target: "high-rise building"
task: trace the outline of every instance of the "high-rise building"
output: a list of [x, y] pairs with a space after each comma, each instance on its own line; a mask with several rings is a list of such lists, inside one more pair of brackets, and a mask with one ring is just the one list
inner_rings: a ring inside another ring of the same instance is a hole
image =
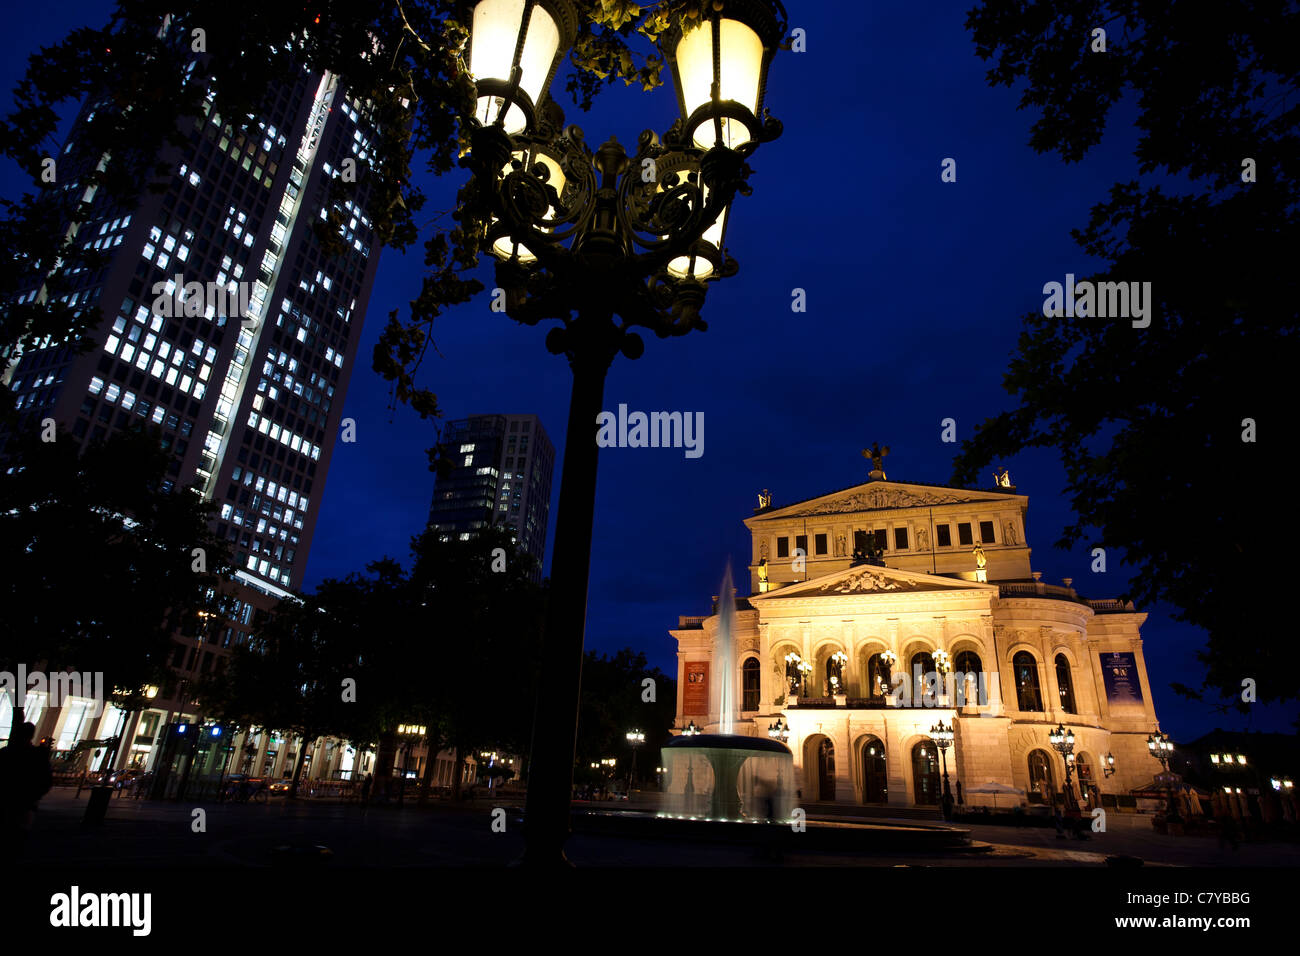
[[446, 424], [442, 442], [454, 463], [451, 472], [436, 479], [428, 526], [446, 537], [457, 535], [464, 539], [490, 525], [508, 527], [521, 548], [538, 559], [536, 577], [540, 576], [548, 525], [550, 494], [554, 465], [554, 449], [537, 415], [479, 415]]
[[[95, 155], [81, 143], [81, 131], [97, 110], [116, 108], [102, 96], [87, 100], [58, 158], [58, 183], [91, 204], [91, 218], [70, 232], [72, 240], [105, 252], [108, 261], [100, 271], [80, 270], [73, 289], [60, 297], [76, 310], [99, 306], [103, 315], [90, 352], [52, 345], [5, 356], [4, 371], [26, 429], [52, 418], [83, 445], [139, 423], [157, 427], [171, 456], [166, 488], [196, 486], [220, 507], [215, 531], [230, 543], [239, 580], [221, 618], [209, 618], [201, 634], [177, 634], [171, 681], [158, 692], [152, 707], [132, 717], [111, 706], [97, 722], [76, 702], [53, 708], [28, 696], [28, 715], [43, 735], [62, 741], [123, 735], [115, 765], [166, 770], [172, 759], [167, 727], [203, 719], [191, 689], [201, 676], [223, 668], [231, 648], [246, 641], [258, 612], [300, 587], [378, 259], [378, 243], [363, 210], [368, 192], [363, 174], [377, 139], [364, 101], [348, 94], [333, 75], [305, 71], [269, 92], [262, 108], [242, 133], [215, 112], [210, 93], [201, 114], [187, 121], [188, 144], [161, 146], [157, 157], [173, 170], [163, 192], [144, 191], [128, 209], [81, 180], [111, 157]], [[263, 733], [240, 744], [254, 772], [279, 776], [291, 766], [294, 744]], [[43, 301], [48, 292], [44, 277], [35, 274], [17, 301]], [[196, 781], [224, 758], [215, 747], [196, 756]], [[357, 184], [351, 199], [337, 200], [330, 187], [337, 177]], [[336, 222], [328, 249], [313, 226]]]
[[[272, 91], [252, 133], [236, 133], [209, 107], [194, 121], [186, 150], [163, 150], [175, 173], [163, 194], [143, 193], [136, 207], [124, 210], [103, 200], [76, 240], [112, 252], [108, 265], [65, 297], [74, 307], [99, 305], [104, 315], [92, 354], [54, 347], [26, 351], [8, 372], [19, 410], [30, 420], [52, 418], [85, 443], [136, 422], [157, 425], [173, 455], [167, 484], [178, 487], [195, 482], [220, 506], [219, 534], [229, 540], [244, 581], [273, 591], [300, 586], [378, 258], [370, 223], [362, 210], [364, 184], [356, 199], [339, 204], [330, 199], [330, 180], [368, 159], [374, 134], [364, 118], [364, 104], [346, 95], [333, 76], [301, 74], [297, 82]], [[77, 153], [78, 129], [74, 125], [59, 164], [71, 187], [98, 159]], [[335, 210], [341, 215], [342, 256], [326, 252], [312, 227]], [[82, 111], [81, 123], [100, 106], [92, 100]], [[34, 300], [42, 291], [36, 284], [24, 294]]]

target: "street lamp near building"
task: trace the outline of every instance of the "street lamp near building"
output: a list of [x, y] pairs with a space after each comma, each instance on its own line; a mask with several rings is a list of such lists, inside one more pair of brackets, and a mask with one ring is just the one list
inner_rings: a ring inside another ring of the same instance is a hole
[[1167, 817], [1167, 823], [1180, 823], [1181, 819], [1174, 801], [1173, 793], [1168, 771], [1169, 763], [1175, 746], [1166, 733], [1152, 733], [1147, 740], [1148, 751], [1162, 764], [1162, 774], [1165, 778], [1168, 804]]
[[749, 194], [747, 161], [759, 144], [779, 137], [782, 126], [764, 108], [768, 68], [786, 29], [786, 13], [778, 0], [735, 0], [707, 5], [688, 24], [673, 23], [661, 41], [676, 84], [680, 116], [662, 138], [646, 130], [632, 158], [612, 136], [593, 155], [580, 128], [565, 125], [559, 107], [547, 97], [547, 87], [578, 34], [578, 6], [571, 0], [480, 0], [472, 14], [468, 65], [477, 83], [475, 114], [468, 122], [470, 150], [462, 162], [474, 173], [455, 215], [464, 230], [481, 233], [497, 260], [495, 277], [508, 316], [526, 325], [559, 319], [546, 338], [547, 351], [567, 357], [573, 376], [544, 641], [526, 809], [526, 863], [561, 864], [568, 827], [579, 701], [598, 455], [594, 431], [602, 408], [606, 373], [618, 353], [635, 360], [645, 351], [638, 327], [664, 338], [707, 328], [700, 313], [708, 283], [730, 276], [739, 268], [722, 245], [734, 195]]
[[788, 742], [790, 735], [790, 727], [784, 723], [782, 718], [779, 717], [775, 724], [770, 724], [768, 730], [768, 736], [784, 743]]
[[401, 781], [399, 787], [398, 799], [399, 805], [403, 803], [407, 777], [410, 753], [416, 741], [424, 736], [427, 729], [425, 725], [403, 723], [398, 725], [397, 734], [402, 740], [404, 745]]
[[1074, 797], [1072, 783], [1073, 761], [1073, 751], [1075, 744], [1075, 736], [1072, 730], [1058, 723], [1058, 727], [1049, 733], [1049, 742], [1057, 752], [1061, 754], [1065, 765], [1065, 798], [1067, 809], [1072, 811], [1077, 809], [1077, 803]]
[[943, 768], [943, 792], [942, 803], [944, 819], [951, 820], [953, 813], [953, 799], [946, 762], [946, 750], [953, 745], [954, 737], [954, 730], [950, 723], [945, 725], [942, 720], [935, 725], [931, 727], [929, 733], [931, 738], [941, 753]]
[[1103, 759], [1103, 773], [1108, 778], [1115, 773], [1115, 758], [1111, 752], [1107, 752]]
[[632, 761], [629, 770], [629, 775], [627, 788], [629, 795], [635, 783], [636, 774], [637, 749], [645, 740], [645, 734], [637, 728], [626, 733], [626, 738], [632, 751]]

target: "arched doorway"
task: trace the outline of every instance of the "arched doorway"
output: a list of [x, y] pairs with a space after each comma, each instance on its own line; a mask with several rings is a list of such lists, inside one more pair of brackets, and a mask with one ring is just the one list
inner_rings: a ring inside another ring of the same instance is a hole
[[931, 740], [927, 738], [915, 743], [912, 753], [914, 792], [914, 802], [919, 805], [938, 805], [940, 801], [939, 796], [939, 762], [937, 748]]
[[820, 741], [817, 748], [817, 800], [830, 801], [835, 799], [836, 792], [835, 779], [835, 759], [833, 742], [828, 737], [823, 737]]
[[1053, 779], [1051, 760], [1045, 751], [1037, 749], [1030, 752], [1028, 756], [1029, 785], [1027, 793], [1028, 802], [1051, 804], [1055, 790]]
[[887, 769], [884, 745], [876, 736], [867, 736], [861, 744], [862, 790], [864, 803], [887, 803]]

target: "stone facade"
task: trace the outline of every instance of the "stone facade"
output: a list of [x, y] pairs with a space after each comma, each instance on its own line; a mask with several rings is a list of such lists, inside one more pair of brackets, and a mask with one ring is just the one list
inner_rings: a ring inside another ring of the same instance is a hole
[[[778, 719], [786, 723], [804, 800], [846, 803], [934, 804], [935, 766], [946, 762], [954, 793], [995, 784], [1024, 791], [1027, 796], [970, 794], [966, 803], [1049, 802], [1065, 785], [1065, 761], [1048, 743], [1048, 733], [1061, 723], [1076, 733], [1073, 794], [1084, 805], [1080, 779], [1100, 794], [1122, 794], [1150, 782], [1161, 766], [1147, 751], [1146, 737], [1158, 729], [1138, 631], [1147, 616], [1118, 601], [1084, 601], [1071, 586], [1048, 586], [1031, 573], [1023, 528], [1027, 499], [1011, 490], [975, 491], [877, 481], [780, 509], [767, 508], [745, 521], [752, 534], [751, 597], [736, 599], [734, 634], [719, 635], [719, 616], [683, 617], [671, 633], [678, 643], [678, 727], [693, 721], [707, 733], [719, 730], [720, 683], [714, 663], [717, 640], [732, 640], [739, 734], [763, 736]], [[882, 565], [851, 564], [855, 532], [888, 534]], [[929, 731], [939, 721], [954, 727], [954, 745], [940, 758]], [[1124, 686], [1108, 697], [1103, 671], [1109, 666]], [[879, 676], [887, 651], [894, 656], [887, 686]], [[986, 566], [980, 575], [974, 551], [982, 536]], [[812, 668], [792, 685], [792, 661]], [[1102, 773], [1107, 753], [1115, 756], [1113, 776]], [[965, 664], [961, 683], [943, 672]], [[690, 685], [687, 672], [698, 675], [708, 663], [707, 678]]]

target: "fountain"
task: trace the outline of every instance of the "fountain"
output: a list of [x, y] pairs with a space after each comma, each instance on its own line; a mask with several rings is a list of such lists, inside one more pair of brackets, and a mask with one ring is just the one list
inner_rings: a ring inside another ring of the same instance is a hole
[[735, 734], [735, 654], [733, 638], [735, 609], [731, 570], [728, 562], [719, 597], [719, 623], [715, 642], [714, 671], [719, 684], [719, 734], [682, 735], [668, 742], [662, 751], [666, 788], [661, 816], [716, 821], [753, 822], [788, 822], [793, 808], [793, 754], [778, 740]]
[[968, 830], [923, 822], [826, 820], [795, 818], [793, 755], [779, 740], [735, 733], [738, 711], [735, 688], [737, 672], [734, 642], [735, 603], [729, 566], [720, 591], [714, 665], [718, 733], [696, 733], [694, 729], [672, 739], [662, 748], [663, 790], [658, 811], [582, 808], [573, 817], [574, 829], [587, 833], [652, 840], [674, 839], [750, 845], [777, 857], [785, 851], [871, 854], [882, 852], [965, 852], [971, 849]]

